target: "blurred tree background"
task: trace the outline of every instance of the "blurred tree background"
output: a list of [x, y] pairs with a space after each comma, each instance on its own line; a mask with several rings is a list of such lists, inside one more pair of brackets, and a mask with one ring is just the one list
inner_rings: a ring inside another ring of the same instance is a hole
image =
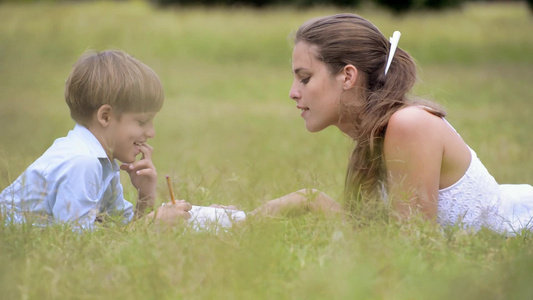
[[[463, 3], [476, 1], [479, 2], [495, 2], [524, 1], [522, 0], [149, 0], [162, 6], [175, 5], [207, 5], [230, 6], [250, 6], [254, 7], [277, 6], [296, 6], [304, 8], [314, 6], [356, 7], [364, 3], [374, 3], [395, 13], [399, 14], [415, 10], [440, 10], [460, 7]], [[533, 0], [526, 0], [530, 8], [533, 13]]]
[[[416, 10], [441, 10], [460, 7], [464, 2], [506, 2], [513, 1], [518, 2], [524, 0], [149, 0], [162, 6], [175, 5], [207, 5], [230, 6], [250, 6], [255, 7], [278, 6], [295, 6], [304, 8], [306, 7], [321, 6], [349, 7], [353, 8], [361, 5], [370, 3], [376, 4], [393, 12], [399, 14]], [[533, 11], [533, 0], [526, 0], [531, 10]]]
[[[429, 10], [443, 10], [453, 8], [459, 8], [463, 3], [470, 2], [527, 2], [532, 14], [533, 12], [533, 0], [146, 0], [160, 6], [220, 6], [242, 6], [259, 8], [277, 6], [294, 6], [304, 8], [316, 6], [330, 6], [337, 7], [354, 8], [364, 4], [375, 4], [391, 11], [397, 14], [405, 13], [410, 11]], [[5, 2], [87, 2], [91, 1], [61, 0], [0, 0], [0, 3]], [[124, 0], [114, 0], [118, 2]]]

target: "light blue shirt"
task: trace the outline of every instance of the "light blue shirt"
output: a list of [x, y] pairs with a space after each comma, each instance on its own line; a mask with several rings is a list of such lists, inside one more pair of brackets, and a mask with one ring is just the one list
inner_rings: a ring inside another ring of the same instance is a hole
[[0, 195], [0, 207], [6, 223], [11, 222], [29, 222], [41, 225], [45, 225], [57, 222], [68, 222], [77, 227], [91, 228], [98, 214], [105, 213], [112, 215], [122, 215], [127, 222], [133, 218], [133, 205], [123, 198], [123, 190], [120, 181], [119, 167], [117, 163], [109, 160], [104, 149], [94, 135], [85, 126], [77, 125], [64, 137], [57, 139], [49, 149], [31, 165], [8, 187]]

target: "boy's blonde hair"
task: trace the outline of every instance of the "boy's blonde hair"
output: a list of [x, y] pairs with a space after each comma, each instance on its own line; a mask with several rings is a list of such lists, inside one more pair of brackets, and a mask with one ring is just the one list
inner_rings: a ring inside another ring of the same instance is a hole
[[120, 50], [108, 50], [100, 52], [92, 50], [83, 54], [75, 64], [66, 82], [65, 93], [65, 100], [69, 107], [72, 119], [82, 125], [88, 125], [94, 114], [103, 104], [109, 104], [118, 115], [125, 112], [157, 112], [161, 109], [164, 98], [163, 87], [156, 73], [149, 67], [135, 58]]

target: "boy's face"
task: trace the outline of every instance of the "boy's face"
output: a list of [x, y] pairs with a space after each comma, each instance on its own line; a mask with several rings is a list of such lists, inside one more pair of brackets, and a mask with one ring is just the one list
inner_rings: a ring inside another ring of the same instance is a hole
[[107, 141], [108, 149], [106, 149], [110, 160], [116, 159], [124, 163], [130, 163], [134, 162], [136, 157], [141, 151], [139, 145], [147, 142], [147, 140], [155, 136], [155, 130], [153, 124], [153, 120], [156, 114], [155, 112], [148, 112], [146, 113], [122, 113], [119, 118], [116, 114], [111, 119], [107, 133]]

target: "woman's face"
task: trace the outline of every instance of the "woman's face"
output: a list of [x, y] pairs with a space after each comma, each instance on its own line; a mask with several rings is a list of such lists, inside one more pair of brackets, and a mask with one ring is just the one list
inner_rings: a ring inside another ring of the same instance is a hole
[[343, 127], [340, 123], [340, 102], [343, 91], [344, 76], [342, 72], [336, 75], [331, 74], [327, 66], [324, 62], [318, 60], [315, 55], [316, 47], [303, 42], [298, 42], [293, 49], [292, 64], [292, 68], [294, 79], [289, 94], [290, 98], [296, 101], [297, 108], [301, 110], [301, 116], [304, 118], [306, 127], [310, 132], [317, 132], [331, 125]]

